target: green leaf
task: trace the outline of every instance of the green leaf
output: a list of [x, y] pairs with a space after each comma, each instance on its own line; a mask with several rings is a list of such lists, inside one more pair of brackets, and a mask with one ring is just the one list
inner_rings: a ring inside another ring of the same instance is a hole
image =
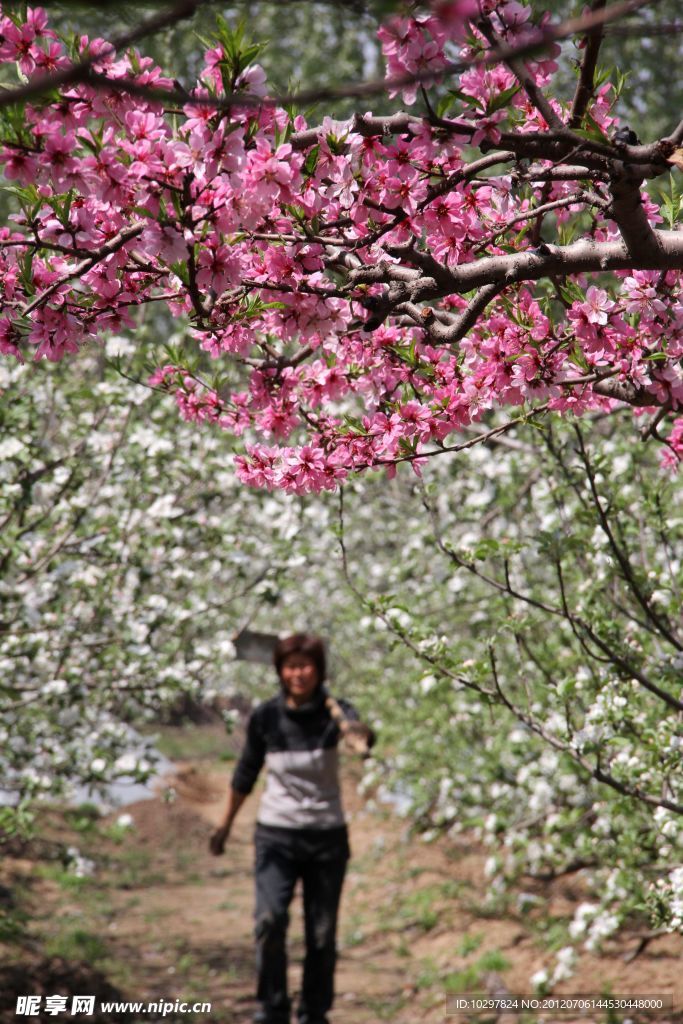
[[320, 154], [320, 147], [319, 143], [307, 152], [303, 165], [303, 173], [305, 177], [311, 177], [315, 172], [318, 162]]
[[590, 113], [586, 113], [584, 116], [585, 127], [574, 129], [575, 133], [580, 136], [589, 140], [610, 145], [610, 141]]
[[27, 295], [34, 295], [36, 291], [33, 279], [32, 270], [32, 266], [34, 255], [33, 249], [29, 249], [21, 263], [21, 277], [22, 285]]
[[185, 286], [189, 286], [189, 273], [187, 263], [181, 259], [171, 265], [172, 270]]
[[491, 114], [508, 106], [510, 101], [520, 90], [521, 85], [516, 85], [501, 92], [490, 101], [487, 106], [487, 113]]

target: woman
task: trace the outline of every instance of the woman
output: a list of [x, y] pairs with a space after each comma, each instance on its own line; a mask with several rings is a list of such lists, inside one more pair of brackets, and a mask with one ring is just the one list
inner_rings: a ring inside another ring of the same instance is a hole
[[[212, 854], [221, 854], [239, 808], [252, 789], [264, 761], [267, 768], [266, 782], [257, 817], [255, 874], [256, 888], [255, 928], [260, 1009], [254, 1019], [261, 1024], [289, 1024], [290, 1004], [287, 989], [286, 931], [289, 919], [288, 911], [297, 879], [302, 879], [306, 948], [301, 995], [297, 1012], [299, 1024], [327, 1024], [326, 1014], [333, 1004], [337, 914], [345, 870], [350, 853], [339, 788], [337, 747], [341, 733], [326, 704], [328, 694], [323, 684], [326, 670], [324, 646], [320, 638], [306, 634], [296, 634], [278, 642], [273, 658], [282, 688], [277, 696], [259, 705], [248, 719], [246, 743], [234, 773], [224, 821], [209, 840]], [[371, 730], [359, 722], [355, 709], [347, 701], [339, 701], [347, 720], [343, 731], [366, 737], [369, 746], [375, 741]]]

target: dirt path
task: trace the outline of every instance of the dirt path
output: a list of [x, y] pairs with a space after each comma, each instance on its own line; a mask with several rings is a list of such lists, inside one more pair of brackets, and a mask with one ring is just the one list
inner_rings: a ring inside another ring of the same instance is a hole
[[[255, 1007], [253, 999], [253, 834], [259, 791], [243, 806], [223, 857], [215, 858], [205, 852], [205, 841], [194, 853], [196, 871], [202, 875], [205, 883], [175, 887], [173, 894], [173, 931], [183, 938], [183, 954], [210, 966], [209, 986], [214, 1012], [221, 1007], [226, 1022], [242, 1024], [250, 1021]], [[382, 1019], [395, 1019], [394, 1012], [409, 994], [404, 963], [387, 940], [384, 918], [378, 913], [375, 934], [369, 929], [370, 905], [389, 908], [398, 886], [391, 870], [385, 875], [382, 862], [395, 841], [387, 820], [374, 819], [365, 811], [352, 780], [347, 776], [344, 786], [347, 814], [351, 820], [353, 857], [348, 874], [340, 922], [340, 956], [337, 977], [338, 1000], [334, 1015], [334, 1024], [364, 1024]], [[209, 774], [191, 765], [181, 771], [175, 786], [179, 796], [175, 813], [195, 812], [208, 826], [215, 826], [223, 813], [228, 775]], [[147, 921], [135, 932], [129, 923], [126, 929], [131, 944], [150, 942], [150, 922], [158, 933], [158, 942], [165, 930], [159, 919], [169, 911], [168, 891], [150, 888], [136, 917]], [[300, 892], [296, 892], [292, 908], [289, 938], [290, 960], [290, 990], [295, 996], [299, 988], [301, 964], [304, 950]], [[148, 832], [153, 818], [172, 817], [160, 802], [154, 810], [141, 804], [132, 809], [139, 841]], [[375, 866], [371, 880], [366, 875], [368, 865]]]
[[[223, 858], [213, 858], [207, 851], [208, 835], [222, 814], [230, 769], [211, 762], [194, 762], [179, 769], [174, 802], [155, 799], [128, 807], [135, 827], [122, 831], [114, 816], [89, 828], [71, 814], [66, 821], [80, 850], [98, 863], [96, 874], [77, 883], [60, 867], [19, 860], [6, 862], [0, 881], [31, 877], [29, 897], [34, 945], [50, 955], [50, 970], [88, 961], [125, 999], [211, 1001], [211, 1024], [248, 1024], [254, 1011], [252, 837], [258, 792], [244, 804]], [[565, 942], [557, 920], [567, 920], [583, 895], [578, 880], [528, 888], [536, 902], [525, 912], [487, 905], [482, 852], [475, 847], [440, 840], [429, 845], [409, 836], [404, 822], [382, 808], [373, 809], [356, 794], [354, 766], [346, 766], [343, 785], [353, 853], [342, 901], [334, 1024], [444, 1022], [446, 992], [482, 991], [497, 985], [517, 994], [530, 993], [529, 976], [554, 962], [554, 951]], [[636, 947], [636, 936], [625, 936], [600, 957], [583, 954], [576, 977], [556, 988], [557, 992], [674, 993], [674, 1007], [683, 1009], [683, 987], [679, 983], [682, 937], [663, 937], [653, 941], [635, 961], [626, 965], [624, 955]], [[292, 908], [290, 934], [290, 988], [297, 995], [303, 951], [300, 899], [298, 893]], [[64, 839], [66, 820], [53, 817], [50, 827]], [[659, 1020], [683, 1021], [680, 1011]], [[31, 984], [46, 969], [35, 966]]]
[[[476, 847], [446, 842], [427, 844], [409, 835], [405, 823], [388, 810], [370, 809], [356, 791], [354, 764], [343, 773], [344, 801], [350, 824], [352, 855], [343, 898], [339, 932], [339, 957], [334, 1024], [373, 1024], [385, 1020], [401, 1024], [444, 1021], [445, 991], [483, 991], [499, 985], [515, 993], [531, 993], [530, 978], [535, 971], [554, 964], [553, 948], [558, 946], [556, 917], [568, 918], [583, 895], [576, 880], [531, 888], [538, 902], [532, 914], [505, 914], [485, 907], [484, 853]], [[243, 807], [223, 859], [212, 858], [201, 846], [194, 850], [194, 868], [203, 881], [173, 889], [173, 931], [183, 939], [185, 954], [210, 967], [207, 980], [215, 1010], [221, 1006], [227, 1022], [247, 1024], [253, 1011], [252, 868], [252, 834], [258, 802], [258, 792]], [[675, 1006], [679, 1006], [680, 957], [683, 947], [681, 937], [664, 937], [653, 942], [635, 962], [626, 965], [623, 957], [635, 948], [636, 940], [626, 937], [600, 957], [583, 955], [577, 977], [557, 988], [559, 992], [675, 993]], [[215, 826], [223, 810], [227, 777], [191, 766], [179, 776], [177, 811], [196, 814], [208, 825]], [[300, 896], [296, 894], [290, 929], [290, 990], [295, 994], [299, 986], [303, 939]], [[149, 921], [169, 906], [169, 893], [163, 886], [145, 895]], [[131, 947], [150, 939], [149, 930], [130, 935]], [[159, 945], [166, 930], [157, 922]], [[141, 806], [137, 813], [148, 819], [149, 810]]]

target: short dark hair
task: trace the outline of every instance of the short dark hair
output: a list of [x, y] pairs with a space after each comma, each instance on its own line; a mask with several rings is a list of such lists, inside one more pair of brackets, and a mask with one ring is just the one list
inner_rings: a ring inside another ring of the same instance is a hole
[[324, 681], [326, 674], [326, 663], [325, 644], [321, 637], [312, 634], [299, 633], [279, 639], [274, 650], [273, 661], [278, 675], [281, 679], [281, 671], [284, 660], [291, 654], [301, 654], [311, 659], [315, 665], [317, 672], [319, 685]]

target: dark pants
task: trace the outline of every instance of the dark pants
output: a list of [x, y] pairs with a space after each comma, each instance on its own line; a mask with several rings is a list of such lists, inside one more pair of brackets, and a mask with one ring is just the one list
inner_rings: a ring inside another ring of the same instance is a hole
[[306, 948], [301, 995], [298, 1010], [299, 1024], [326, 1024], [326, 1014], [333, 1003], [337, 913], [346, 866], [350, 854], [346, 827], [325, 830], [277, 828], [272, 826], [257, 825], [255, 834], [256, 854], [256, 894], [255, 927], [258, 981], [257, 997], [262, 1006], [255, 1019], [266, 1024], [288, 1024], [290, 1008], [287, 986], [286, 932], [289, 921], [288, 911], [298, 877], [302, 879]]

